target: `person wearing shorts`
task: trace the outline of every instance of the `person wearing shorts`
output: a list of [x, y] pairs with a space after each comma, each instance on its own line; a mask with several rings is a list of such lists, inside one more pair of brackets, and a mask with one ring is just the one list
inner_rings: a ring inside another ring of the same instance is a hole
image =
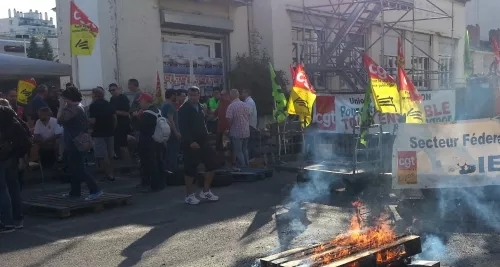
[[197, 87], [192, 87], [188, 89], [188, 99], [186, 103], [182, 105], [178, 112], [180, 132], [182, 136], [181, 143], [181, 148], [183, 152], [183, 157], [185, 177], [185, 186], [186, 192], [185, 203], [195, 205], [200, 203], [193, 190], [193, 183], [194, 179], [197, 175], [197, 168], [200, 163], [204, 164], [205, 169], [203, 190], [199, 194], [199, 198], [211, 201], [216, 201], [220, 198], [213, 194], [210, 189], [214, 174], [214, 170], [218, 168], [217, 159], [217, 155], [215, 151], [208, 142], [208, 132], [205, 123], [205, 114], [202, 107], [199, 102], [200, 96], [200, 89]]
[[104, 90], [101, 88], [94, 88], [92, 92], [93, 101], [89, 108], [89, 121], [92, 126], [92, 136], [94, 143], [94, 157], [98, 160], [99, 164], [104, 171], [105, 175], [104, 180], [115, 181], [113, 166], [114, 148], [114, 133], [117, 122], [117, 117], [115, 112], [110, 103], [104, 99]]

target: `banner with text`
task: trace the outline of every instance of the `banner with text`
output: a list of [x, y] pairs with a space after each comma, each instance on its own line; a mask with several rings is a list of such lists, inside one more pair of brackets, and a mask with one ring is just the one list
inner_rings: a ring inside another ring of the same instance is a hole
[[393, 146], [392, 165], [393, 188], [398, 189], [412, 188], [416, 189], [429, 188], [450, 188], [484, 186], [491, 185], [500, 185], [500, 121], [493, 119], [463, 121], [450, 124], [401, 124]]
[[[440, 90], [438, 91], [432, 91], [422, 92], [424, 110], [427, 122], [428, 123], [450, 122], [455, 120], [455, 90]], [[353, 133], [353, 129], [359, 122], [359, 115], [357, 115], [357, 111], [361, 110], [364, 102], [364, 94], [344, 94], [340, 95], [335, 95], [335, 106], [336, 132], [343, 133]], [[374, 113], [374, 123], [384, 125], [383, 130], [394, 134], [394, 124], [398, 124], [398, 114], [386, 114]], [[371, 129], [372, 132], [377, 132], [379, 129]]]
[[316, 123], [321, 130], [336, 131], [335, 110], [335, 96], [317, 96], [316, 99], [313, 112], [313, 123]]

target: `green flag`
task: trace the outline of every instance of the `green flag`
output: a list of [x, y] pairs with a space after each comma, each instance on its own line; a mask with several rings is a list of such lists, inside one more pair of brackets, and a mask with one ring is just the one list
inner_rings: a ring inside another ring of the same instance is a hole
[[372, 97], [372, 93], [371, 86], [368, 86], [365, 92], [364, 101], [361, 112], [360, 117], [360, 131], [361, 129], [360, 143], [366, 146], [367, 144], [366, 136], [369, 134], [369, 127], [371, 124], [372, 120], [371, 107]]
[[465, 36], [464, 55], [464, 64], [465, 78], [471, 77], [470, 76], [472, 73], [473, 75], [473, 66], [471, 54], [470, 45], [470, 39], [469, 34], [467, 29], [466, 32]]
[[280, 123], [284, 122], [287, 116], [287, 103], [286, 98], [283, 92], [281, 87], [276, 80], [276, 74], [274, 69], [271, 63], [269, 63], [270, 75], [272, 87], [272, 95], [275, 101], [274, 110], [273, 114], [275, 119], [278, 123]]

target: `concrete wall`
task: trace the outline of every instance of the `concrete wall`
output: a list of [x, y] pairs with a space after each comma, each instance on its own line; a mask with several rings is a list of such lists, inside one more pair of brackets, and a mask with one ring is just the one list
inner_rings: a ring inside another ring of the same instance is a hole
[[[131, 78], [135, 78], [139, 80], [141, 89], [152, 93], [156, 87], [156, 82], [157, 72], [163, 73], [162, 43], [161, 39], [160, 18], [159, 4], [158, 0], [143, 0], [139, 1], [133, 0], [121, 0], [117, 6], [117, 15], [118, 29], [117, 33], [118, 53], [118, 79], [121, 86], [126, 88], [127, 80]], [[163, 89], [163, 81], [161, 84]]]

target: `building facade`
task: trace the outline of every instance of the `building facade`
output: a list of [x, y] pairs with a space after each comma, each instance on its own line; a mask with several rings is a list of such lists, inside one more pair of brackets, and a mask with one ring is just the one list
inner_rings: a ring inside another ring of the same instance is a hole
[[476, 24], [477, 25], [468, 25], [467, 28], [470, 38], [470, 44], [471, 54], [473, 69], [473, 74], [477, 75], [482, 76], [488, 75], [493, 69], [492, 65], [495, 61], [495, 57], [493, 51], [492, 44], [492, 40], [495, 39], [500, 43], [500, 31], [494, 30], [489, 30], [487, 38], [483, 39], [481, 36], [481, 29], [480, 25]]
[[145, 90], [152, 91], [156, 86], [157, 73], [163, 74], [162, 88], [182, 88], [192, 84], [202, 87], [208, 95], [214, 87], [229, 87], [227, 72], [233, 67], [236, 54], [249, 53], [257, 33], [259, 37], [258, 47], [267, 51], [276, 69], [289, 73], [290, 65], [298, 61], [305, 62], [307, 72], [312, 76], [317, 89], [330, 92], [363, 90], [363, 77], [354, 75], [361, 72], [359, 54], [365, 52], [390, 71], [395, 65], [398, 36], [403, 39], [407, 68], [413, 70], [411, 75], [418, 88], [433, 90], [463, 85], [463, 60], [465, 24], [465, 0], [415, 0], [415, 4], [410, 6], [399, 6], [398, 1], [386, 0], [383, 7], [376, 1], [352, 1], [354, 9], [350, 10], [344, 5], [326, 0], [278, 0], [144, 0], [140, 1], [128, 0], [113, 1], [73, 0], [99, 28], [99, 34], [92, 55], [75, 57], [70, 54], [69, 16], [60, 15], [70, 13], [70, 0], [57, 0], [59, 56], [61, 62], [73, 65], [75, 83], [83, 90], [115, 82], [125, 87], [128, 78], [137, 78]]
[[8, 18], [0, 18], [0, 35], [6, 36], [14, 38], [28, 38], [32, 36], [38, 36], [46, 38], [52, 38], [56, 37], [56, 29], [54, 23], [54, 21], [52, 17], [49, 18], [47, 12], [43, 15], [42, 12], [30, 10], [24, 13], [15, 9], [12, 12], [9, 8], [8, 13]]

